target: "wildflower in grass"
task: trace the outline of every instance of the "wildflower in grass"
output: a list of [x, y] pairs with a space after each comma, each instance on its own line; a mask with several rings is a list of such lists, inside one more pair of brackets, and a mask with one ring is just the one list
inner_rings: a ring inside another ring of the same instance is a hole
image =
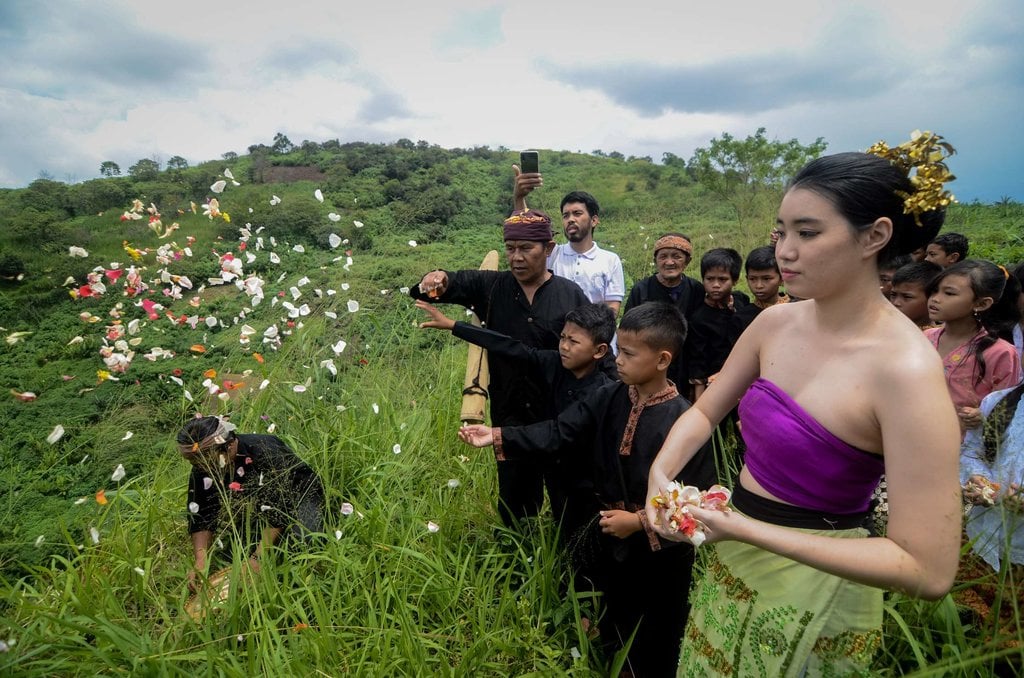
[[461, 482], [457, 479], [453, 478], [452, 479], [448, 479], [447, 483], [447, 487], [454, 489], [460, 486]]
[[34, 543], [34, 546], [38, 548], [39, 547], [44, 543], [45, 539], [45, 535], [39, 535], [36, 539]]
[[354, 511], [353, 505], [348, 502], [343, 502], [340, 510], [341, 514], [346, 516], [351, 515]]
[[395, 455], [400, 454], [402, 450], [400, 444], [396, 443], [395, 445], [394, 443], [392, 450]]
[[123, 464], [118, 464], [113, 473], [110, 479], [115, 482], [119, 482], [125, 478], [126, 472]]
[[363, 228], [364, 225], [362, 221], [354, 220], [353, 223], [356, 228]]
[[145, 576], [145, 571], [143, 568], [135, 566], [132, 570], [141, 576]]
[[314, 196], [317, 201], [321, 203], [325, 202], [324, 201], [324, 197], [322, 192], [319, 188], [314, 191]]
[[105, 489], [101, 489], [96, 492], [95, 497], [96, 502], [100, 505], [104, 505], [108, 504], [108, 500], [105, 495]]
[[13, 388], [9, 390], [14, 397], [14, 398], [22, 402], [29, 402], [33, 401], [37, 399], [37, 395], [33, 392], [28, 391], [24, 392], [20, 392]]
[[100, 540], [100, 534], [97, 528], [94, 527], [90, 527], [89, 530], [92, 541], [95, 544], [99, 544]]
[[197, 353], [205, 353], [207, 349], [204, 345], [200, 344], [194, 344], [190, 347], [190, 351]]
[[440, 527], [438, 524], [432, 521], [428, 521], [426, 527], [427, 525], [427, 530], [431, 533], [435, 533], [439, 531]]
[[69, 255], [73, 257], [78, 257], [85, 258], [89, 256], [89, 253], [84, 248], [77, 246], [69, 246]]
[[408, 242], [409, 246], [414, 248], [418, 245], [417, 241], [413, 240], [409, 240]]

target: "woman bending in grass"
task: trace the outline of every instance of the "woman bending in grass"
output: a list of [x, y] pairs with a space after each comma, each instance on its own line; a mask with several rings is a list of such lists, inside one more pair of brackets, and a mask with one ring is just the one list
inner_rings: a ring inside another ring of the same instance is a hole
[[[694, 406], [679, 418], [650, 470], [648, 516], [665, 537], [674, 538], [650, 503], [708, 438], [718, 423], [738, 402], [747, 450], [730, 512], [691, 510], [707, 527], [709, 550], [703, 578], [691, 596], [692, 611], [682, 646], [679, 675], [861, 675], [880, 643], [883, 587], [932, 600], [948, 592], [956, 572], [960, 529], [960, 503], [957, 470], [959, 430], [938, 357], [921, 332], [880, 294], [877, 262], [927, 244], [942, 225], [944, 193], [926, 200], [928, 208], [906, 215], [904, 207], [925, 199], [909, 180], [907, 164], [866, 153], [846, 153], [815, 159], [796, 174], [778, 211], [776, 257], [787, 289], [806, 302], [780, 305], [764, 310], [741, 336], [719, 376]], [[884, 470], [888, 479], [890, 517], [887, 536], [869, 538], [863, 526], [871, 496]]]

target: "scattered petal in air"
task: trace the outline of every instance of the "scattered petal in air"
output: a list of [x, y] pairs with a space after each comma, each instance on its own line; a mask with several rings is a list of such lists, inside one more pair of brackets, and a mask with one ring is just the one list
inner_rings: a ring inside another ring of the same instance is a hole
[[234, 180], [234, 176], [229, 168], [227, 168], [223, 171], [222, 175], [228, 179]]
[[345, 282], [341, 284], [341, 288], [344, 292], [350, 289], [350, 284], [346, 282]]
[[33, 401], [37, 399], [37, 395], [35, 393], [28, 391], [24, 392], [20, 392], [15, 389], [10, 389], [11, 394], [18, 400], [24, 402], [29, 402]]
[[101, 489], [96, 492], [95, 497], [96, 502], [100, 505], [104, 505], [108, 504], [108, 500], [105, 495], [105, 489]]
[[346, 349], [347, 344], [343, 339], [340, 340], [331, 347], [335, 354], [339, 355]]
[[134, 567], [133, 570], [135, 572], [139, 575], [141, 576], [145, 576], [145, 571], [143, 568], [139, 567]]
[[204, 477], [203, 480], [203, 485], [205, 490], [209, 490], [212, 486], [213, 482], [212, 478], [208, 477]]
[[277, 196], [276, 195], [272, 195], [272, 197], [270, 201], [270, 206], [275, 206], [281, 203], [281, 199]]
[[215, 193], [219, 194], [225, 189], [226, 185], [226, 181], [222, 180], [219, 180], [210, 186], [210, 190]]
[[270, 380], [268, 379], [264, 379], [259, 386], [259, 390], [263, 390], [270, 384]]
[[453, 478], [452, 479], [448, 479], [447, 484], [448, 488], [454, 489], [460, 486], [461, 482], [457, 479]]
[[353, 221], [354, 226], [358, 228], [362, 228], [364, 226], [363, 222], [356, 220]]
[[330, 318], [328, 319], [336, 320], [337, 318], [337, 313], [336, 313], [332, 311], [325, 311], [324, 313], [325, 317]]
[[65, 431], [64, 427], [59, 424], [54, 427], [51, 433], [47, 436], [46, 441], [51, 444], [54, 444], [64, 435]]
[[199, 512], [200, 508], [199, 504], [195, 502], [191, 502], [188, 504], [188, 508], [191, 513], [195, 514]]
[[204, 345], [200, 344], [195, 344], [190, 347], [190, 351], [197, 353], [205, 353], [206, 349]]
[[341, 219], [341, 215], [340, 215], [336, 213], [332, 212], [328, 214], [328, 216], [329, 220], [333, 222], [339, 222]]
[[306, 386], [305, 386], [301, 384], [297, 384], [295, 385], [294, 385], [292, 390], [297, 393], [302, 393], [306, 391]]
[[342, 530], [336, 530], [334, 534], [336, 539], [336, 540], [340, 540], [342, 538], [343, 534]]
[[427, 526], [427, 530], [431, 533], [435, 533], [439, 531], [440, 527], [439, 525], [432, 521], [428, 521]]
[[298, 253], [304, 253], [305, 251], [304, 246], [300, 244], [293, 246], [292, 250]]
[[320, 362], [320, 367], [326, 369], [334, 376], [337, 376], [338, 371], [332, 359], [327, 359]]
[[100, 540], [100, 534], [96, 527], [90, 527], [89, 530], [91, 538], [94, 544], [99, 544]]
[[79, 257], [84, 258], [89, 256], [87, 250], [81, 247], [77, 246], [69, 246], [69, 255], [73, 257]]
[[359, 309], [359, 302], [355, 300], [349, 300], [347, 303], [347, 308], [350, 313], [356, 313]]
[[352, 514], [354, 511], [352, 504], [348, 502], [343, 502], [340, 510], [342, 514], [347, 516]]
[[34, 543], [35, 547], [39, 547], [44, 543], [45, 539], [45, 535], [39, 535], [36, 539]]
[[192, 394], [187, 389], [183, 391], [183, 395], [188, 401], [193, 402], [194, 402], [194, 400]]
[[409, 240], [408, 243], [410, 247], [417, 247], [418, 244], [417, 241], [413, 240]]
[[324, 201], [324, 197], [321, 190], [319, 188], [314, 191], [314, 197], [321, 203], [325, 202]]
[[375, 415], [379, 415], [380, 409], [378, 404], [376, 403], [372, 403], [372, 408]]
[[111, 477], [111, 480], [115, 482], [119, 482], [125, 478], [126, 474], [125, 468], [122, 464], [118, 464], [116, 468]]
[[134, 433], [131, 431], [127, 431], [122, 438], [121, 441], [125, 441], [128, 440], [133, 437]]
[[264, 357], [259, 353], [255, 351], [252, 355], [252, 356], [258, 363], [262, 364], [266, 361], [264, 361]]
[[395, 445], [394, 443], [392, 450], [394, 454], [400, 454], [402, 450], [401, 449], [401, 445], [397, 443]]
[[328, 238], [329, 244], [332, 249], [336, 248], [340, 246], [342, 241], [340, 237], [337, 234], [331, 233]]
[[272, 263], [276, 264], [280, 263], [281, 260], [279, 256], [275, 252], [271, 252], [269, 255], [269, 259]]
[[89, 498], [85, 497], [81, 497], [74, 502], [75, 505], [81, 505], [87, 502]]

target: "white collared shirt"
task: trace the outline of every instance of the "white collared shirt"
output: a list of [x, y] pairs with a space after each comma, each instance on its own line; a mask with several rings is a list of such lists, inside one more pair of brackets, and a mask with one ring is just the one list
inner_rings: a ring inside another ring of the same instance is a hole
[[621, 302], [625, 295], [624, 276], [621, 261], [617, 254], [602, 249], [595, 243], [588, 251], [581, 254], [574, 251], [569, 243], [556, 245], [547, 261], [548, 267], [554, 274], [575, 281], [593, 303], [612, 301]]

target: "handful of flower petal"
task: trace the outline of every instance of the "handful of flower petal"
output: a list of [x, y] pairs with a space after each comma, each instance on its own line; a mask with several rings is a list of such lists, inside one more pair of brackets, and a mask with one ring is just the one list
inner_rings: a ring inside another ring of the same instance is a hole
[[704, 492], [693, 486], [683, 486], [674, 481], [667, 485], [663, 493], [652, 498], [652, 506], [665, 511], [668, 519], [668, 526], [670, 530], [684, 534], [696, 548], [706, 540], [705, 526], [688, 511], [690, 507], [729, 512], [728, 503], [731, 496], [731, 490], [721, 485], [714, 485]]

